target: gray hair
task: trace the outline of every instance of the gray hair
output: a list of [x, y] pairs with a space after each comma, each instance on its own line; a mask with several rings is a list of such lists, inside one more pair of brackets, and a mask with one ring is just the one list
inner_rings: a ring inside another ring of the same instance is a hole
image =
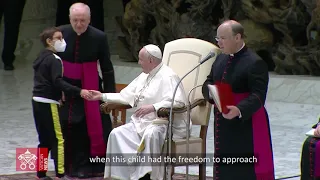
[[241, 38], [245, 38], [244, 29], [244, 27], [239, 23], [233, 23], [229, 26], [231, 26], [231, 31], [232, 29], [233, 35], [235, 35], [240, 34]]
[[75, 11], [76, 11], [80, 8], [84, 8], [86, 11], [87, 13], [88, 11], [88, 15], [91, 16], [91, 12], [90, 8], [87, 4], [81, 3], [74, 3], [69, 9], [69, 15], [73, 14], [71, 13]]

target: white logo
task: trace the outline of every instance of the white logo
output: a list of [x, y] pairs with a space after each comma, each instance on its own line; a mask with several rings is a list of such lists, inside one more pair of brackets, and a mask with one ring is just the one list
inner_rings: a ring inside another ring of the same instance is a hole
[[25, 170], [27, 167], [28, 164], [30, 170], [34, 170], [36, 166], [35, 165], [35, 161], [37, 160], [37, 156], [34, 154], [30, 153], [28, 149], [27, 149], [25, 153], [18, 156], [18, 161], [19, 159], [21, 163], [20, 168], [23, 170]]

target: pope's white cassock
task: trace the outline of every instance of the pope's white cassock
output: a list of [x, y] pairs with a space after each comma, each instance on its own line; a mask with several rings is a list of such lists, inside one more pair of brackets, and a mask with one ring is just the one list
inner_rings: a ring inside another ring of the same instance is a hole
[[[161, 63], [148, 74], [142, 73], [125, 88], [119, 93], [109, 93], [103, 94], [103, 101], [108, 102], [120, 102], [124, 104], [130, 104], [133, 108], [138, 108], [145, 105], [153, 105], [156, 111], [141, 117], [137, 117], [133, 114], [130, 122], [126, 124], [113, 129], [109, 136], [107, 147], [107, 159], [116, 156], [124, 157], [128, 163], [129, 158], [139, 153], [140, 156], [149, 156], [153, 154], [159, 155], [161, 152], [166, 138], [167, 124], [157, 120], [157, 110], [162, 107], [170, 107], [174, 90], [180, 79], [169, 67]], [[107, 162], [104, 174], [105, 178], [110, 178], [129, 180], [127, 179], [137, 180], [150, 172], [151, 179], [160, 180], [164, 178], [164, 166], [147, 164], [145, 163], [150, 163], [147, 158], [144, 164], [140, 166], [129, 165], [127, 166], [117, 164], [111, 159], [110, 163]], [[175, 114], [172, 128], [173, 138], [186, 138], [187, 113]], [[175, 97], [174, 107], [183, 107], [186, 103], [186, 96], [182, 85], [180, 84]]]

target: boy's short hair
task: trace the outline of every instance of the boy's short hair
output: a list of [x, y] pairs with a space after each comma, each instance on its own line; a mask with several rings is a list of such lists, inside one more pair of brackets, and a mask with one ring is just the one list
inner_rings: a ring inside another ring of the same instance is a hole
[[48, 39], [52, 39], [54, 34], [57, 32], [61, 32], [61, 30], [59, 28], [55, 27], [51, 27], [46, 29], [40, 34], [40, 39], [41, 43], [45, 46], [43, 47], [47, 47], [49, 46], [46, 41]]

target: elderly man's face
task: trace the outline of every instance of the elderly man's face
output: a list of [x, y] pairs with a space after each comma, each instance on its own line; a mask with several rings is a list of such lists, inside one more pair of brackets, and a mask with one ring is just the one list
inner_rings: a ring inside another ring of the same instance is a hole
[[237, 41], [235, 36], [233, 35], [231, 27], [227, 25], [220, 25], [217, 31], [217, 35], [216, 39], [220, 48], [221, 49], [223, 53], [228, 54], [233, 54], [235, 50]]
[[70, 15], [70, 22], [75, 32], [80, 35], [80, 34], [84, 33], [87, 29], [89, 24], [90, 24], [90, 16], [88, 12], [84, 9], [77, 9], [73, 11], [72, 11]]
[[143, 72], [148, 74], [152, 69], [152, 62], [147, 53], [148, 53], [144, 48], [140, 50], [139, 55], [139, 59], [138, 63], [141, 67]]

